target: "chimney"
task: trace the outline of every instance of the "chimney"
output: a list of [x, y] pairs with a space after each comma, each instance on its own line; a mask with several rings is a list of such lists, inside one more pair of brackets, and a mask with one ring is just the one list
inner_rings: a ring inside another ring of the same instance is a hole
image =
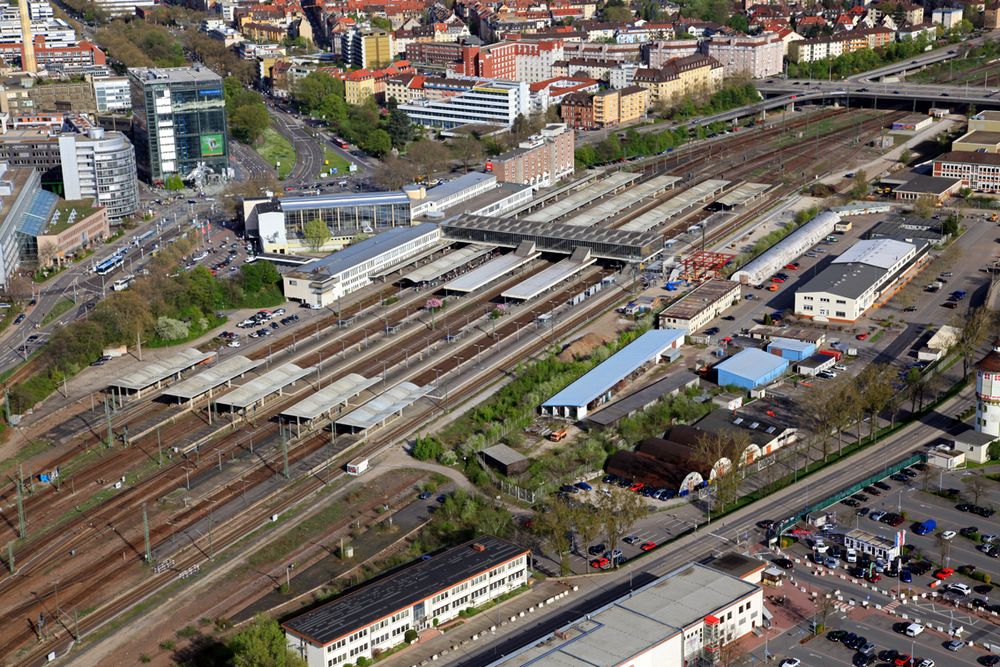
[[486, 546], [480, 543], [475, 543], [471, 546], [473, 550], [479, 552], [486, 552]]
[[22, 37], [22, 47], [23, 51], [22, 68], [25, 72], [33, 73], [37, 73], [37, 64], [34, 51], [34, 41], [31, 29], [31, 22], [27, 0], [18, 0]]

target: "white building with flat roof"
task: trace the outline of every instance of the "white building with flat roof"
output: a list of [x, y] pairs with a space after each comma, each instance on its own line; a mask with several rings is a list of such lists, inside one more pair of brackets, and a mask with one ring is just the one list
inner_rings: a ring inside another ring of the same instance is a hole
[[722, 647], [762, 626], [767, 613], [763, 604], [763, 590], [759, 585], [707, 565], [690, 563], [572, 622], [540, 641], [536, 641], [492, 663], [489, 667], [518, 667], [558, 665], [562, 667], [680, 667], [684, 665], [713, 664]]
[[466, 90], [444, 99], [418, 98], [407, 104], [401, 104], [398, 108], [407, 114], [412, 122], [429, 127], [449, 129], [468, 124], [502, 125], [510, 128], [519, 114], [527, 117], [530, 113], [530, 90], [527, 82], [493, 80], [480, 82]]

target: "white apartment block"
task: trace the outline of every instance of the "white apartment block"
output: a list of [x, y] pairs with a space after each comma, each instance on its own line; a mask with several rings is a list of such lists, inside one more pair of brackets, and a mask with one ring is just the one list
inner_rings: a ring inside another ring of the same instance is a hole
[[290, 620], [283, 624], [289, 649], [305, 658], [309, 667], [333, 667], [372, 658], [375, 652], [385, 651], [403, 643], [407, 630], [420, 632], [457, 617], [462, 610], [484, 604], [527, 583], [529, 574], [529, 553], [527, 549], [497, 537], [486, 536], [438, 554]]
[[407, 114], [412, 122], [429, 127], [449, 129], [468, 124], [482, 124], [512, 126], [518, 115], [528, 116], [530, 112], [530, 92], [527, 82], [515, 82], [494, 80], [481, 82], [469, 89], [446, 99], [434, 100], [423, 98], [418, 98], [407, 104], [401, 104], [398, 108]]
[[93, 78], [93, 84], [97, 109], [99, 113], [124, 113], [130, 111], [132, 106], [131, 99], [130, 85], [127, 77], [108, 77], [106, 78]]
[[718, 61], [723, 67], [723, 74], [726, 78], [737, 75], [746, 75], [752, 78], [767, 78], [781, 73], [785, 46], [780, 36], [774, 33], [765, 33], [755, 36], [740, 35], [736, 36], [713, 35], [707, 42], [708, 55]]

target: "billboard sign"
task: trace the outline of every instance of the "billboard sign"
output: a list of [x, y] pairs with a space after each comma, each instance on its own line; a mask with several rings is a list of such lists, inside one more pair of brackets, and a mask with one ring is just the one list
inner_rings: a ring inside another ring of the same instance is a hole
[[207, 157], [220, 156], [224, 154], [224, 139], [222, 134], [209, 134], [200, 136], [201, 157]]

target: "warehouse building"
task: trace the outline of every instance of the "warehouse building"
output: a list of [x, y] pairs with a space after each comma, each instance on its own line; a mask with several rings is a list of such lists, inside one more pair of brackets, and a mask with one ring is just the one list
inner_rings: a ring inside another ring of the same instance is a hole
[[728, 358], [715, 366], [717, 374], [717, 383], [721, 386], [733, 385], [749, 390], [768, 384], [782, 376], [789, 367], [789, 362], [783, 358], [755, 348], [747, 348]]
[[[726, 474], [732, 467], [732, 462], [724, 456], [712, 462], [706, 461], [701, 452], [701, 443], [712, 437], [712, 433], [687, 425], [677, 425], [669, 429], [662, 438], [646, 438], [637, 445], [634, 451], [617, 451], [609, 457], [606, 466], [607, 472], [621, 478], [641, 483], [654, 488], [668, 488], [676, 491], [680, 498], [689, 495], [720, 475]], [[759, 455], [759, 448], [751, 443], [744, 455], [752, 459]]]
[[541, 405], [542, 414], [574, 420], [584, 419], [596, 407], [609, 401], [627, 381], [641, 373], [648, 365], [659, 363], [664, 357], [673, 358], [683, 343], [684, 331], [677, 329], [659, 329], [646, 332], [576, 381]]
[[740, 284], [720, 279], [712, 279], [702, 283], [670, 305], [659, 314], [659, 327], [664, 328], [673, 328], [682, 330], [688, 334], [698, 331], [730, 307], [737, 304], [740, 299]]
[[856, 243], [796, 291], [794, 313], [799, 316], [814, 319], [821, 322], [855, 322], [870, 308], [878, 303], [884, 296], [892, 294], [907, 281], [913, 268], [925, 260], [929, 246], [926, 241], [907, 242], [894, 239], [883, 238], [874, 240], [863, 240]]
[[310, 667], [327, 667], [374, 659], [377, 654], [402, 644], [407, 630], [422, 631], [457, 617], [461, 611], [480, 606], [526, 584], [529, 576], [529, 550], [497, 537], [483, 536], [475, 540], [418, 561], [283, 623], [288, 648], [305, 659]]
[[372, 276], [382, 274], [388, 269], [431, 250], [439, 244], [441, 238], [440, 229], [436, 224], [426, 223], [420, 225], [395, 228], [331, 254], [324, 258], [310, 262], [283, 276], [285, 298], [318, 308], [334, 304], [339, 299], [369, 284]]
[[799, 431], [794, 427], [780, 424], [772, 417], [762, 418], [748, 412], [719, 408], [710, 413], [697, 422], [695, 426], [701, 430], [717, 434], [728, 434], [738, 438], [737, 434], [743, 434], [747, 436], [751, 444], [757, 447], [756, 453], [749, 447], [745, 454], [744, 464], [752, 463], [756, 457], [767, 456], [797, 440]]
[[931, 116], [923, 114], [910, 114], [894, 122], [892, 122], [892, 131], [904, 131], [915, 132], [924, 129], [932, 124], [934, 119]]
[[783, 337], [774, 337], [769, 342], [766, 349], [768, 353], [773, 354], [791, 362], [796, 362], [804, 360], [816, 352], [816, 346], [811, 343]]
[[827, 236], [833, 233], [841, 218], [837, 213], [828, 210], [820, 213], [811, 220], [792, 232], [785, 238], [732, 274], [730, 280], [738, 283], [754, 285], [762, 283], [779, 271], [788, 263], [798, 257]]
[[533, 641], [511, 654], [491, 663], [489, 667], [521, 667], [551, 665], [563, 667], [614, 667], [654, 665], [668, 667], [683, 665], [716, 664], [720, 652], [726, 644], [737, 640], [764, 625], [769, 614], [763, 604], [763, 589], [758, 585], [710, 565], [691, 562], [562, 627], [539, 641]]

